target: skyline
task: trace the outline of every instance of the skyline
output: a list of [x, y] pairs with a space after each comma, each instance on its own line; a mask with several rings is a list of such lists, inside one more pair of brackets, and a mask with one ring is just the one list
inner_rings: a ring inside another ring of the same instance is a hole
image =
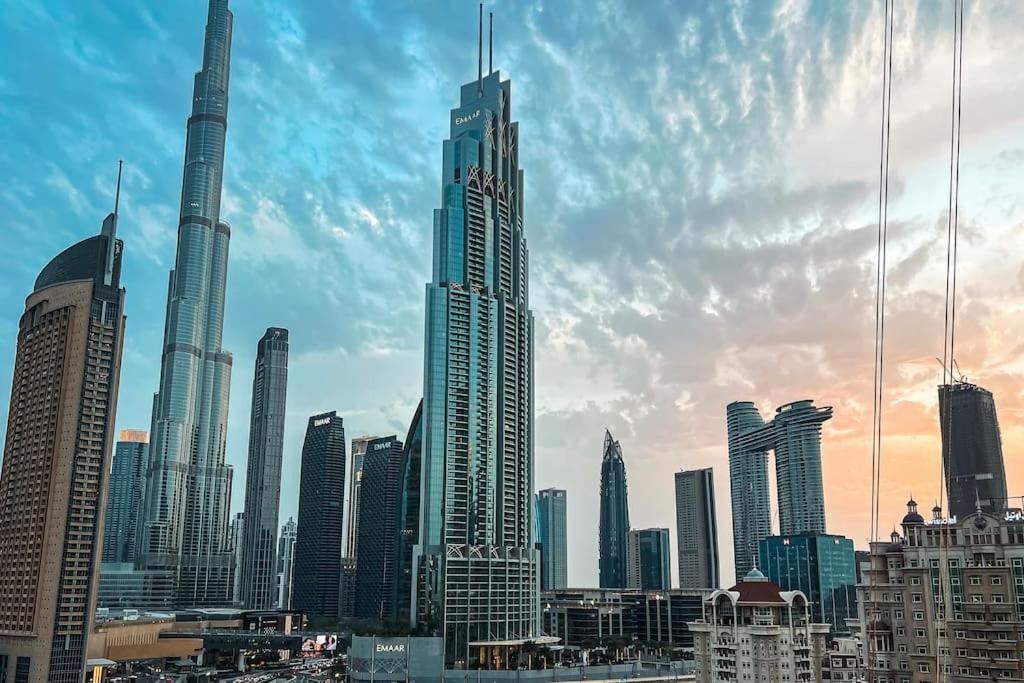
[[[865, 546], [868, 484], [871, 248], [877, 161], [877, 68], [881, 5], [864, 3], [802, 17], [783, 11], [763, 37], [755, 18], [715, 7], [694, 22], [713, 22], [723, 33], [720, 55], [774, 49], [795, 74], [803, 62], [807, 88], [787, 91], [780, 76], [775, 100], [749, 90], [759, 68], [757, 58], [723, 66], [703, 30], [671, 36], [684, 52], [669, 52], [663, 31], [688, 25], [673, 8], [663, 29], [642, 16], [621, 24], [634, 44], [652, 44], [654, 54], [630, 54], [624, 68], [640, 69], [645, 95], [631, 95], [611, 75], [613, 56], [589, 52], [602, 41], [600, 20], [564, 8], [579, 38], [558, 33], [556, 13], [501, 6], [496, 17], [495, 61], [517, 81], [517, 111], [531, 144], [524, 146], [537, 325], [537, 489], [556, 486], [569, 490], [570, 584], [595, 584], [600, 441], [606, 424], [622, 440], [632, 489], [659, 492], [630, 507], [634, 527], [675, 526], [670, 471], [715, 466], [723, 567], [732, 567], [724, 407], [731, 400], [753, 400], [761, 411], [804, 397], [837, 408], [821, 439], [829, 529]], [[370, 17], [320, 19], [325, 29], [290, 9], [241, 5], [233, 65], [232, 118], [225, 183], [225, 217], [233, 226], [224, 347], [234, 350], [236, 367], [251, 367], [251, 341], [272, 324], [294, 330], [293, 387], [287, 416], [281, 520], [295, 513], [303, 424], [317, 411], [337, 410], [351, 433], [405, 433], [417, 401], [422, 373], [422, 283], [429, 279], [430, 213], [436, 203], [436, 168], [453, 90], [472, 77], [473, 5], [458, 9], [466, 21], [441, 22], [447, 8], [410, 8], [401, 27]], [[10, 305], [0, 313], [0, 385], [9, 387], [17, 316], [36, 271], [62, 247], [86, 236], [109, 203], [112, 162], [127, 159], [120, 234], [127, 246], [123, 281], [129, 289], [125, 369], [117, 428], [148, 428], [149, 397], [156, 386], [167, 270], [173, 263], [182, 133], [205, 8], [202, 0], [160, 10], [123, 5], [141, 36], [115, 32], [128, 59], [114, 64], [102, 8], [75, 7], [66, 26], [52, 26], [60, 51], [12, 40], [12, 73], [0, 79], [5, 151], [0, 161], [13, 228], [0, 237], [14, 264], [0, 279]], [[949, 16], [900, 6], [896, 15], [896, 58], [908, 58], [911, 38], [922, 52], [895, 68], [893, 166], [900, 192], [893, 204], [895, 238], [887, 400], [883, 474], [883, 527], [898, 521], [908, 492], [929, 506], [938, 493], [937, 349], [941, 346], [941, 275], [927, 246], [944, 212], [942, 157], [948, 146]], [[1024, 493], [1020, 391], [1021, 348], [998, 349], [1021, 335], [1024, 323], [1004, 317], [1024, 308], [1024, 275], [1000, 257], [1009, 244], [1024, 246], [1012, 172], [1024, 159], [1024, 130], [1009, 119], [1024, 82], [1009, 65], [1024, 40], [1008, 31], [1022, 8], [992, 3], [983, 17], [972, 3], [966, 20], [964, 147], [961, 199], [965, 231], [960, 365], [973, 380], [994, 392], [1002, 423], [1010, 495]], [[234, 372], [226, 460], [235, 467], [231, 514], [243, 504], [249, 397], [247, 372]], [[833, 53], [787, 60], [787, 31], [806, 36], [821, 22], [832, 27]], [[4, 34], [45, 25], [46, 8], [24, 6], [0, 18]], [[693, 77], [685, 49], [702, 58], [715, 94], [702, 95], [674, 69]], [[32, 59], [43, 74], [55, 68], [52, 91], [27, 97]], [[824, 166], [805, 151], [835, 140], [851, 148]], [[567, 140], [579, 143], [586, 157], [547, 158], [544, 150]], [[629, 195], [652, 182], [663, 201], [656, 211]], [[338, 31], [352, 31], [352, 48], [339, 54], [324, 42]], [[271, 292], [269, 272], [284, 266], [289, 287]], [[846, 45], [834, 14], [853, 12]], [[410, 94], [409, 85], [425, 74], [438, 87]], [[35, 125], [68, 149], [47, 151]], [[658, 156], [661, 133], [681, 146]], [[748, 172], [776, 174], [760, 184], [743, 178]], [[157, 66], [166, 77], [157, 87], [145, 79]], [[549, 189], [570, 184], [576, 203]], [[582, 84], [603, 82], [601, 102]], [[168, 56], [146, 55], [157, 38]], [[766, 148], [748, 154], [742, 146], [755, 140]], [[573, 64], [569, 54], [586, 54], [592, 63]], [[556, 85], [579, 97], [547, 95]], [[730, 143], [724, 124], [741, 126]], [[714, 180], [704, 186], [691, 165]], [[326, 50], [338, 62], [318, 64]], [[355, 39], [370, 24], [372, 38]]]

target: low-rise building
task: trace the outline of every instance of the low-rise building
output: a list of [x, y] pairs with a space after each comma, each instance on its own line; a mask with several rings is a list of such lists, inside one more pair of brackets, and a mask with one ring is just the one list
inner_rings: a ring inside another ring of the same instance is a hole
[[694, 649], [696, 661], [696, 682], [701, 683], [747, 681], [758, 683], [773, 683], [780, 682], [809, 683], [822, 680], [822, 666], [829, 624], [812, 622], [808, 599], [801, 591], [783, 591], [754, 568], [737, 585], [727, 590], [717, 589], [704, 601], [702, 617], [688, 626], [694, 635]]

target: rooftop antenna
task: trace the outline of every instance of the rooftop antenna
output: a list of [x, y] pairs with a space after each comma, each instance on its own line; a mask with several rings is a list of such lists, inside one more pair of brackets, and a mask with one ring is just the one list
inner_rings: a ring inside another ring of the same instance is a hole
[[115, 199], [113, 212], [107, 216], [102, 225], [101, 234], [108, 237], [104, 273], [104, 284], [111, 285], [113, 278], [113, 265], [116, 237], [116, 232], [119, 209], [119, 201], [121, 182], [123, 164], [123, 160], [118, 159], [118, 170], [115, 193]]
[[478, 92], [482, 93], [482, 27], [483, 3], [480, 1], [479, 8], [479, 17], [478, 40]]
[[493, 12], [489, 12], [489, 75], [493, 73]]

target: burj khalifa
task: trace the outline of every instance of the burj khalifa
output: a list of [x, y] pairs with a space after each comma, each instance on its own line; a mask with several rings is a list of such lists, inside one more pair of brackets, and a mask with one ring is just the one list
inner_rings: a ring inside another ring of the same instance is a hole
[[227, 536], [232, 469], [224, 463], [232, 355], [221, 348], [230, 227], [219, 218], [227, 122], [230, 52], [233, 19], [226, 0], [210, 0], [202, 68], [195, 74], [191, 115], [188, 119], [175, 268], [170, 272], [159, 389], [154, 398], [150, 459], [147, 470], [144, 526], [140, 541], [138, 567], [157, 579], [150, 579], [151, 590], [165, 592], [176, 606], [210, 606], [230, 604], [234, 558], [228, 547]]

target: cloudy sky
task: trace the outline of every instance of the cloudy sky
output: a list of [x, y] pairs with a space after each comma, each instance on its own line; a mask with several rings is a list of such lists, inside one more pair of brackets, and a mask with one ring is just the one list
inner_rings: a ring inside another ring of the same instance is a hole
[[[513, 81], [513, 116], [520, 121], [533, 306], [536, 314], [537, 484], [569, 491], [570, 583], [596, 584], [598, 480], [604, 428], [623, 442], [634, 527], [674, 526], [672, 473], [681, 468], [715, 466], [724, 582], [731, 578], [732, 557], [724, 410], [731, 400], [754, 400], [767, 416], [781, 403], [809, 397], [836, 410], [823, 435], [829, 529], [864, 545], [869, 532], [871, 391], [882, 31], [882, 1], [828, 2], [497, 1], [488, 6], [496, 13], [495, 65]], [[349, 435], [405, 433], [421, 391], [424, 283], [429, 279], [432, 209], [439, 203], [441, 146], [460, 84], [475, 77], [476, 3], [234, 0], [235, 24], [223, 217], [233, 225], [224, 344], [235, 356], [227, 459], [236, 466], [232, 507], [242, 505], [252, 364], [257, 340], [269, 324], [291, 329], [291, 361], [281, 521], [296, 510], [301, 439], [308, 414], [333, 408], [344, 416]], [[0, 386], [9, 386], [20, 306], [40, 268], [59, 250], [95, 231], [111, 206], [117, 158], [126, 159], [121, 225], [128, 322], [117, 426], [148, 428], [151, 395], [157, 384], [168, 268], [173, 266], [185, 122], [206, 19], [204, 0], [92, 2], [13, 0], [0, 15], [0, 252]], [[911, 494], [929, 508], [939, 492], [936, 397], [942, 341], [952, 42], [952, 0], [897, 3], [895, 22], [888, 305], [882, 487], [884, 533]], [[967, 376], [996, 392], [1011, 494], [1024, 494], [1024, 266], [1024, 121], [1017, 112], [1024, 97], [1024, 5], [1012, 0], [968, 0], [964, 54], [960, 300], [956, 359]]]

